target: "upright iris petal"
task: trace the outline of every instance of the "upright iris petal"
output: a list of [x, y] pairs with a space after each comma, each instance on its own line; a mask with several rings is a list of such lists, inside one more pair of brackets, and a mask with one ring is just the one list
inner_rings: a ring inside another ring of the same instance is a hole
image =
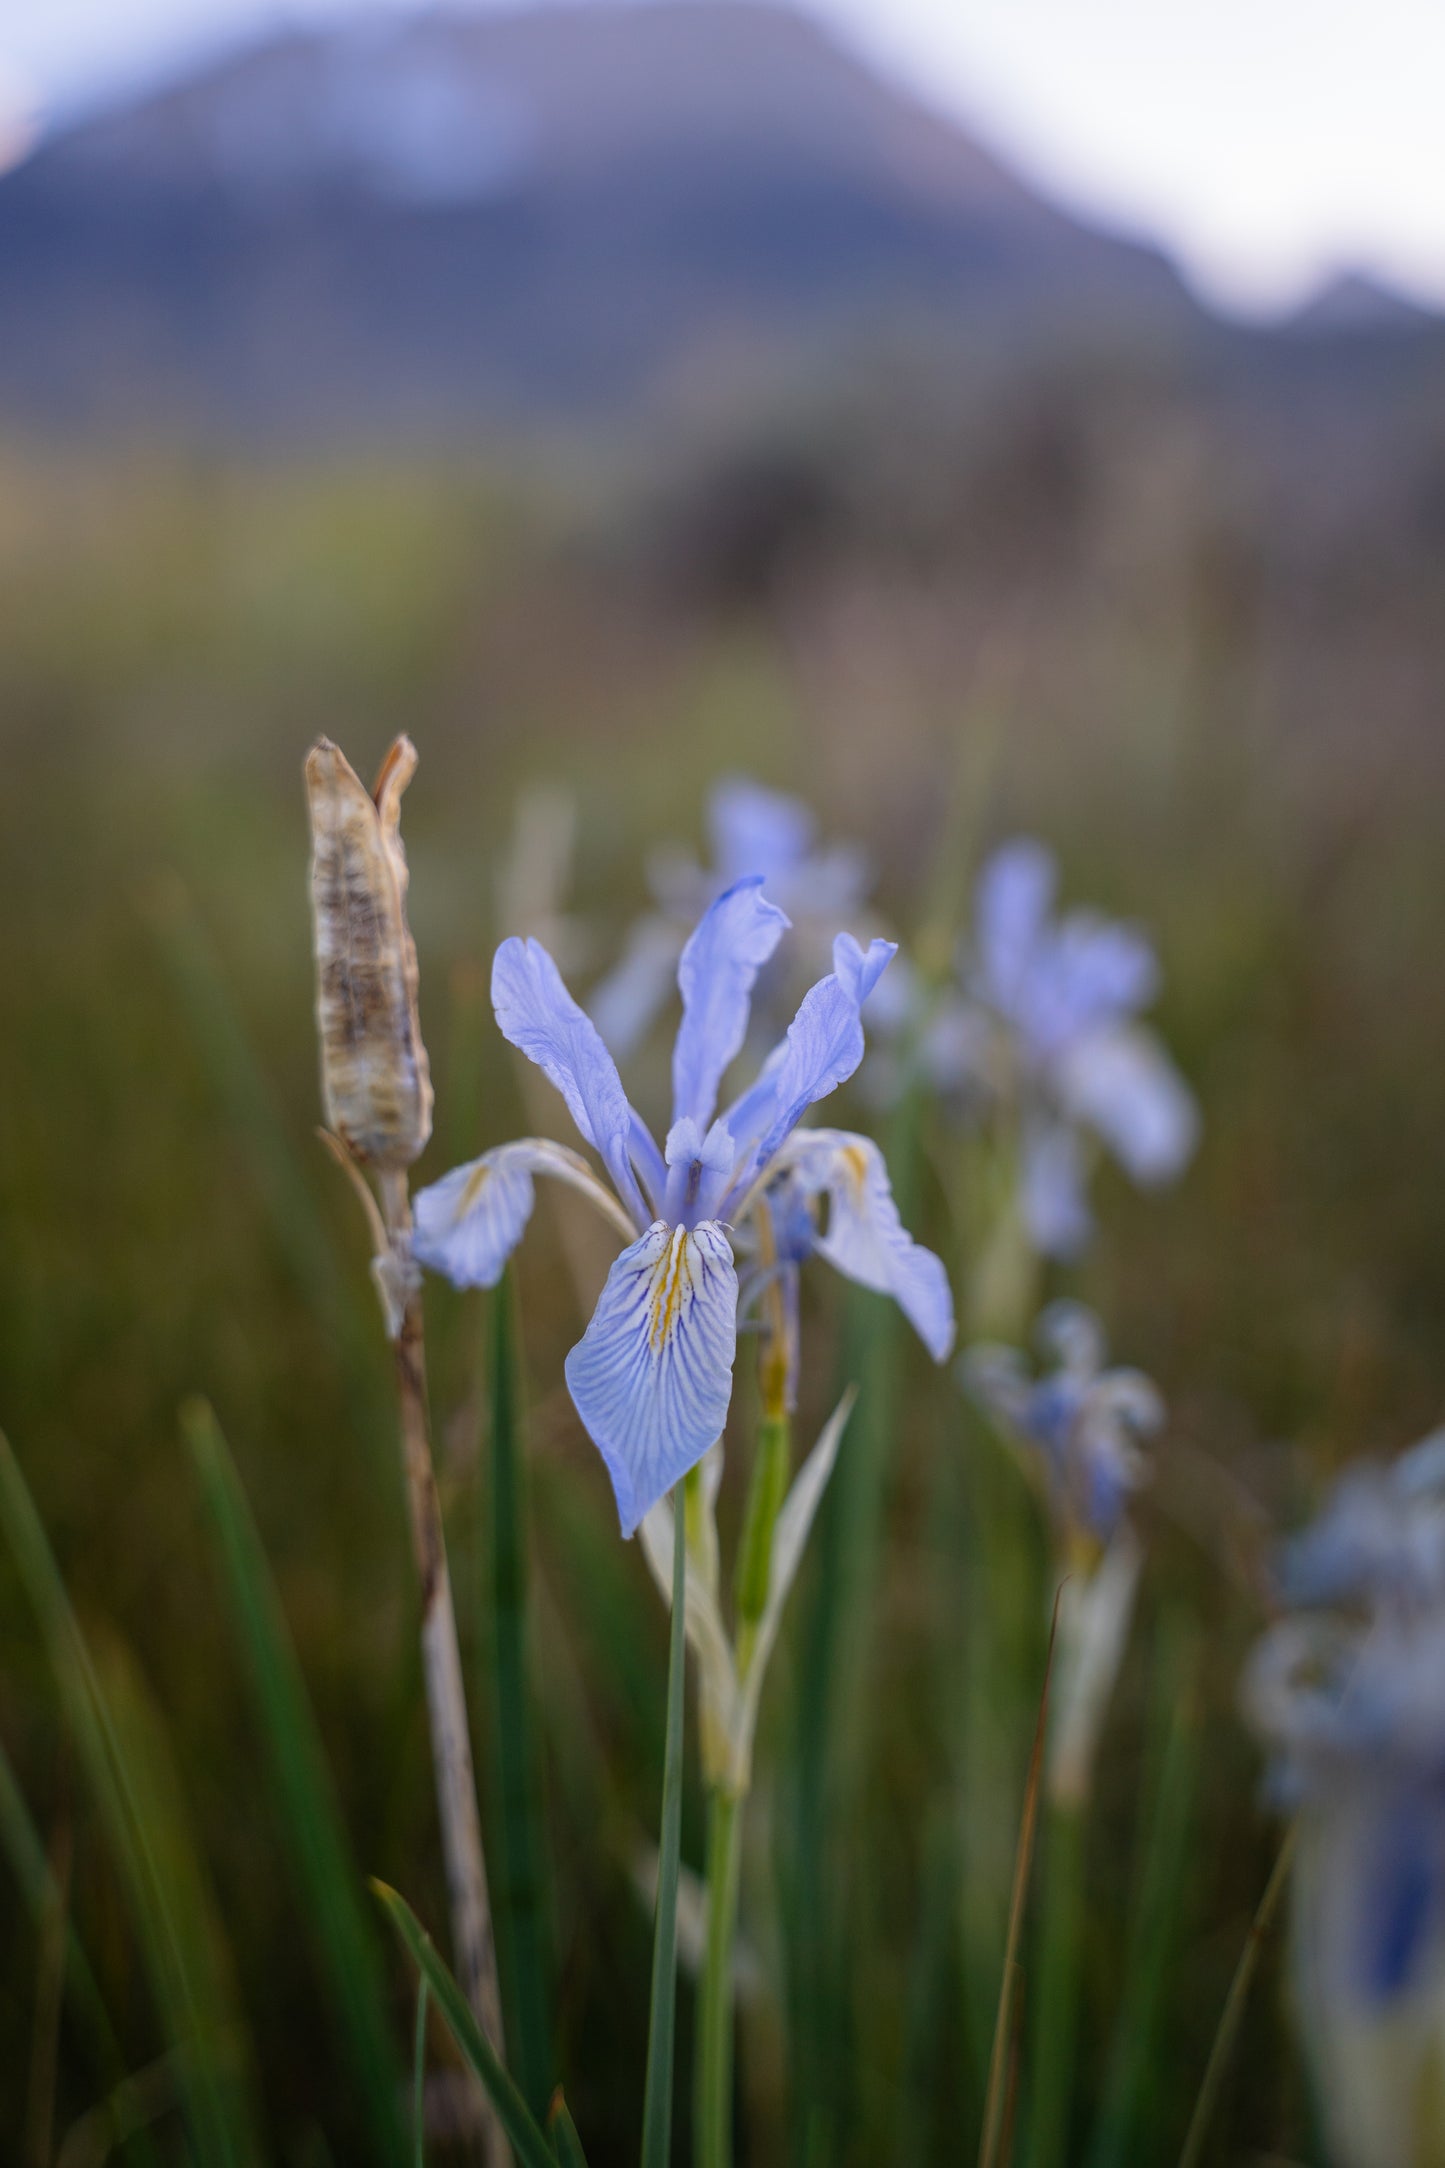
[[865, 1051], [860, 1010], [898, 946], [876, 938], [865, 953], [851, 936], [840, 935], [834, 945], [834, 972], [816, 983], [804, 998], [784, 1041], [769, 1057], [755, 1085], [729, 1111], [725, 1120], [753, 1168], [764, 1167], [807, 1109], [855, 1073]]
[[503, 942], [497, 951], [492, 974], [492, 1000], [498, 1023], [506, 1037], [540, 1067], [562, 1095], [583, 1138], [599, 1152], [618, 1191], [641, 1227], [648, 1218], [631, 1164], [630, 1150], [642, 1125], [628, 1102], [614, 1063], [594, 1025], [569, 994], [551, 956], [538, 941], [513, 937]]
[[684, 947], [677, 972], [684, 1011], [673, 1054], [674, 1123], [688, 1118], [705, 1131], [715, 1108], [720, 1080], [741, 1049], [747, 1032], [751, 993], [759, 971], [768, 962], [789, 922], [783, 912], [762, 897], [762, 876], [756, 874], [733, 885], [711, 905]]
[[718, 1224], [706, 1221], [691, 1230], [659, 1221], [616, 1259], [584, 1337], [568, 1356], [564, 1370], [573, 1401], [612, 1478], [623, 1534], [630, 1537], [650, 1506], [693, 1466], [722, 1433], [729, 1407], [736, 1342], [737, 1280], [730, 1245]]

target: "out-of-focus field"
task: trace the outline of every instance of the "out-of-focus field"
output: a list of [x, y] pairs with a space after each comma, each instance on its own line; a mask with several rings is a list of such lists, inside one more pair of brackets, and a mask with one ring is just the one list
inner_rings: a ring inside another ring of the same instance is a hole
[[[1232, 1968], [1278, 1841], [1234, 1702], [1240, 1660], [1259, 1624], [1258, 1548], [1349, 1454], [1402, 1447], [1440, 1419], [1445, 1389], [1445, 1016], [1440, 959], [1445, 910], [1445, 537], [1438, 517], [1385, 533], [1336, 506], [1281, 533], [1247, 447], [1161, 411], [1074, 431], [1042, 412], [833, 498], [782, 456], [661, 493], [560, 463], [525, 475], [352, 463], [325, 472], [156, 458], [6, 457], [0, 470], [0, 871], [5, 1009], [0, 1061], [0, 1408], [84, 1621], [132, 1648], [164, 1721], [216, 1895], [275, 2157], [296, 2163], [357, 2158], [350, 2103], [307, 1964], [210, 1540], [176, 1418], [188, 1393], [214, 1402], [254, 1504], [320, 1718], [358, 1862], [403, 1889], [434, 1928], [444, 1917], [388, 1375], [355, 1202], [318, 1145], [301, 756], [326, 731], [367, 771], [403, 727], [422, 754], [405, 821], [438, 1122], [423, 1177], [524, 1125], [515, 1072], [485, 1004], [499, 862], [527, 787], [561, 785], [578, 805], [569, 973], [588, 984], [644, 900], [647, 848], [698, 834], [708, 782], [738, 770], [808, 796], [829, 835], [866, 844], [886, 918], [935, 960], [963, 919], [979, 849], [1023, 829], [1058, 848], [1068, 895], [1146, 922], [1167, 972], [1158, 1021], [1204, 1108], [1203, 1148], [1176, 1191], [1146, 1198], [1102, 1171], [1099, 1240], [1070, 1285], [1101, 1310], [1116, 1353], [1157, 1378], [1172, 1410], [1147, 1511], [1153, 1551], [1139, 1624], [1105, 1740], [1091, 1863], [1078, 2157], [1108, 2055], [1163, 1706], [1195, 1696], [1203, 1749], [1136, 2158], [1175, 2157]], [[806, 2161], [811, 2098], [843, 2116], [829, 2160], [965, 2158], [977, 2123], [988, 1949], [959, 1892], [960, 1860], [1010, 1860], [1031, 1710], [1020, 1692], [1001, 1785], [971, 1787], [960, 1751], [976, 1457], [992, 1453], [953, 1385], [899, 1338], [877, 1620], [847, 1689], [862, 1774], [821, 1876], [848, 1972], [802, 2020], [783, 1945], [824, 1948], [819, 1921], [795, 1922], [798, 1674], [827, 1540], [804, 1580], [767, 1698], [743, 1920], [763, 1981], [741, 2022], [743, 2159]], [[518, 1264], [529, 1401], [537, 1687], [545, 1745], [562, 2055], [593, 2165], [632, 2156], [646, 2027], [649, 1917], [631, 1882], [634, 1848], [656, 1829], [666, 1631], [639, 1552], [618, 1542], [604, 1474], [560, 1387], [581, 1317], [549, 1208]], [[0, 1728], [137, 2067], [161, 2049], [120, 1896], [22, 1593], [0, 1562]], [[480, 1585], [483, 1305], [430, 1286], [434, 1414], [485, 1781], [487, 1708]], [[1219, 2120], [1218, 2159], [1316, 2157], [1272, 1952]], [[24, 2159], [40, 1960], [8, 1876], [0, 1876], [0, 2154]], [[804, 1437], [831, 1406], [871, 1306], [820, 1274], [805, 1289]], [[925, 1108], [913, 1225], [960, 1270], [971, 1236], [949, 1213], [955, 1131]], [[70, 2021], [60, 2031], [59, 2131], [95, 2097]], [[666, 1072], [655, 1045], [633, 1077], [644, 1106]], [[701, 1820], [689, 1798], [683, 1854], [700, 1865]], [[411, 2005], [395, 1962], [398, 2038]]]

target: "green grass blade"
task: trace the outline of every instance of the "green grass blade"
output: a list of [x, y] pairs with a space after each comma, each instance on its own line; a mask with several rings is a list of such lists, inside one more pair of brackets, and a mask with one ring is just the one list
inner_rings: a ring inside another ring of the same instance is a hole
[[467, 2065], [488, 2092], [522, 2168], [556, 2168], [555, 2157], [523, 2097], [485, 2039], [455, 1979], [404, 1899], [386, 1884], [374, 1879], [371, 1885], [429, 1989]]
[[1289, 1828], [1251, 1924], [1228, 1992], [1180, 2157], [1179, 2168], [1198, 2168], [1243, 2017], [1254, 1975], [1288, 1877], [1298, 1825]]
[[1165, 1739], [1148, 1812], [1148, 1837], [1131, 1928], [1110, 2064], [1088, 2168], [1125, 2168], [1138, 2154], [1138, 2124], [1151, 2078], [1172, 1953], [1176, 1949], [1189, 1866], [1200, 1758], [1200, 1715], [1197, 1681], [1198, 1648], [1176, 1631], [1161, 1636], [1154, 1722]]
[[979, 2153], [979, 2168], [997, 2168], [1007, 2157], [1005, 2130], [1012, 2090], [1010, 2076], [1019, 1989], [1019, 1957], [1040, 1797], [1058, 1609], [1056, 1598], [1017, 1843], [1007, 1931]]
[[1077, 2047], [1078, 2009], [1084, 1920], [1086, 1807], [1082, 1801], [1053, 1801], [1046, 1809], [1035, 1967], [1032, 1979], [1027, 2159], [1030, 2168], [1062, 2168], [1068, 2156], [1068, 2138]]
[[686, 1546], [684, 1485], [674, 1485], [674, 1540], [666, 1735], [642, 2149], [642, 2168], [666, 2168], [671, 2152], [673, 2073], [676, 2006], [676, 1916], [680, 1858], [684, 1715]]
[[126, 1891], [158, 2011], [169, 2039], [198, 2162], [205, 2168], [233, 2168], [259, 2157], [249, 2107], [230, 2052], [237, 2031], [217, 1965], [195, 1966], [209, 1920], [186, 1920], [185, 1905], [203, 1888], [169, 1771], [139, 1766], [143, 1754], [160, 1761], [159, 1725], [149, 1719], [134, 1683], [112, 1665], [112, 1683], [124, 1697], [129, 1724], [118, 1723], [79, 1627], [35, 1506], [7, 1440], [0, 1433], [0, 1521], [47, 1648], [68, 1728], [97, 1804]]
[[185, 2042], [184, 2053], [198, 2079], [210, 2146], [227, 2164], [259, 2163], [266, 2155], [250, 2093], [249, 2051], [238, 2005], [231, 1958], [216, 1897], [197, 1847], [162, 1717], [130, 1653], [119, 1642], [106, 1642], [96, 1652], [96, 1675], [109, 1717], [130, 1811], [143, 1834], [143, 1856], [175, 1975], [170, 1991], [172, 2031]]
[[[58, 1900], [55, 1877], [8, 1756], [0, 1746], [0, 1846], [10, 1864], [25, 1903], [37, 1925]], [[98, 2076], [112, 2095], [129, 2082], [123, 2051], [80, 1936], [71, 1921], [66, 1938], [66, 1983], [72, 2004], [91, 2038]], [[125, 2152], [136, 2168], [153, 2168], [158, 2158], [148, 2133], [143, 2128], [124, 2136]], [[111, 2116], [111, 2137], [120, 2144], [124, 2134], [119, 2116]]]
[[423, 1975], [418, 1982], [414, 2035], [412, 2105], [413, 2127], [413, 2168], [425, 2168], [426, 2139], [425, 2118], [426, 2043], [429, 1991], [426, 1979]]
[[278, 1825], [302, 1906], [374, 2160], [394, 2165], [408, 2157], [401, 2111], [402, 2072], [391, 2031], [381, 1962], [289, 1632], [237, 1470], [212, 1410], [194, 1401], [182, 1411], [182, 1427], [194, 1460], [213, 1527], [279, 1808]]
[[525, 1457], [519, 1386], [515, 1310], [511, 1276], [504, 1275], [491, 1304], [490, 1566], [494, 1663], [494, 1750], [498, 1798], [494, 1899], [506, 2036], [517, 2081], [534, 2115], [545, 2116], [555, 2080], [550, 2011], [550, 1942], [544, 1884], [541, 1797], [528, 1677], [528, 1598]]
[[577, 2129], [569, 2111], [562, 2089], [558, 2087], [554, 2095], [549, 2112], [547, 2126], [560, 2168], [587, 2168], [586, 2158]]

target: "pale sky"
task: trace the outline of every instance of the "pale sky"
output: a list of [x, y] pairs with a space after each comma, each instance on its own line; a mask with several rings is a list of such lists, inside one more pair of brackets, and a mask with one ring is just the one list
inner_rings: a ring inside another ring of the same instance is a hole
[[[1445, 0], [810, 0], [810, 11], [837, 26], [932, 102], [958, 114], [1038, 184], [1088, 214], [1158, 240], [1211, 299], [1243, 310], [1289, 307], [1334, 269], [1363, 268], [1445, 308]], [[0, 0], [0, 154], [22, 107], [64, 111], [246, 29], [349, 12], [380, 0]]]

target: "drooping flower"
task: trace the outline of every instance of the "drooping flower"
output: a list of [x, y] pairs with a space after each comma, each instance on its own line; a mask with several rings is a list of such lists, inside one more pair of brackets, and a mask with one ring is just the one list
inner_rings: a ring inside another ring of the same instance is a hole
[[1046, 1781], [1051, 1799], [1073, 1805], [1087, 1796], [1103, 1716], [1124, 1652], [1144, 1551], [1127, 1509], [1149, 1474], [1141, 1442], [1163, 1424], [1164, 1406], [1155, 1385], [1137, 1369], [1104, 1367], [1105, 1341], [1098, 1318], [1077, 1302], [1058, 1302], [1042, 1313], [1034, 1337], [1055, 1367], [1033, 1377], [1020, 1350], [980, 1345], [967, 1351], [961, 1365], [965, 1385], [1017, 1446], [1049, 1512], [1063, 1584], [1059, 1590], [1056, 1664]]
[[864, 854], [853, 845], [818, 846], [816, 818], [803, 801], [737, 776], [719, 780], [709, 797], [706, 817], [713, 863], [706, 867], [676, 847], [653, 854], [648, 870], [656, 907], [636, 921], [617, 966], [594, 988], [587, 1005], [589, 1013], [616, 1058], [624, 1059], [637, 1047], [666, 1002], [681, 951], [697, 918], [718, 895], [747, 877], [758, 876], [796, 930], [795, 961], [801, 970], [817, 970], [827, 962], [836, 925], [857, 917], [869, 889]]
[[[535, 1174], [556, 1175], [588, 1195], [625, 1238], [586, 1331], [566, 1360], [566, 1379], [578, 1414], [608, 1466], [625, 1535], [718, 1438], [730, 1404], [739, 1305], [734, 1240], [774, 1187], [795, 1172], [843, 1199], [838, 1224], [818, 1246], [844, 1274], [896, 1294], [941, 1360], [952, 1343], [952, 1308], [941, 1266], [916, 1247], [899, 1224], [880, 1158], [865, 1137], [798, 1129], [807, 1110], [853, 1073], [863, 1055], [860, 1009], [894, 951], [884, 940], [864, 950], [846, 933], [833, 943], [833, 970], [811, 988], [753, 1084], [717, 1115], [721, 1083], [746, 1038], [753, 985], [789, 923], [752, 876], [732, 885], [708, 907], [683, 949], [677, 972], [683, 1013], [674, 1048], [672, 1121], [662, 1150], [627, 1098], [615, 1065], [595, 1026], [570, 996], [550, 956], [537, 942], [509, 939], [496, 952], [491, 993], [500, 1028], [559, 1089], [585, 1142], [597, 1152], [611, 1182], [608, 1190], [581, 1156], [542, 1138], [503, 1145], [449, 1174], [415, 1199], [414, 1256], [462, 1286], [495, 1284], [531, 1213]], [[930, 1280], [933, 1306], [925, 1309], [918, 1289]]]
[[1152, 1187], [1179, 1174], [1194, 1149], [1199, 1121], [1193, 1098], [1155, 1035], [1137, 1019], [1158, 990], [1159, 972], [1152, 947], [1139, 929], [1084, 910], [1055, 914], [1057, 868], [1051, 853], [1037, 841], [1020, 839], [1001, 846], [985, 864], [977, 886], [973, 943], [960, 995], [944, 1001], [923, 1035], [923, 1059], [935, 1083], [1005, 1108], [1018, 1118], [1021, 1214], [1034, 1247], [1045, 1256], [1069, 1259], [1085, 1245], [1093, 1227], [1087, 1199], [1087, 1136], [1105, 1145], [1137, 1184]]
[[1445, 2161], [1445, 1524], [1445, 1432], [1426, 1440], [1387, 1469], [1367, 1464], [1345, 1474], [1318, 1519], [1284, 1550], [1279, 1579], [1293, 1608], [1263, 1635], [1246, 1670], [1245, 1710], [1273, 1754], [1273, 1789], [1300, 1818], [1293, 1867], [1293, 1976], [1299, 2022], [1319, 2093], [1333, 2156], [1346, 2168], [1393, 2168], [1393, 2163]]

